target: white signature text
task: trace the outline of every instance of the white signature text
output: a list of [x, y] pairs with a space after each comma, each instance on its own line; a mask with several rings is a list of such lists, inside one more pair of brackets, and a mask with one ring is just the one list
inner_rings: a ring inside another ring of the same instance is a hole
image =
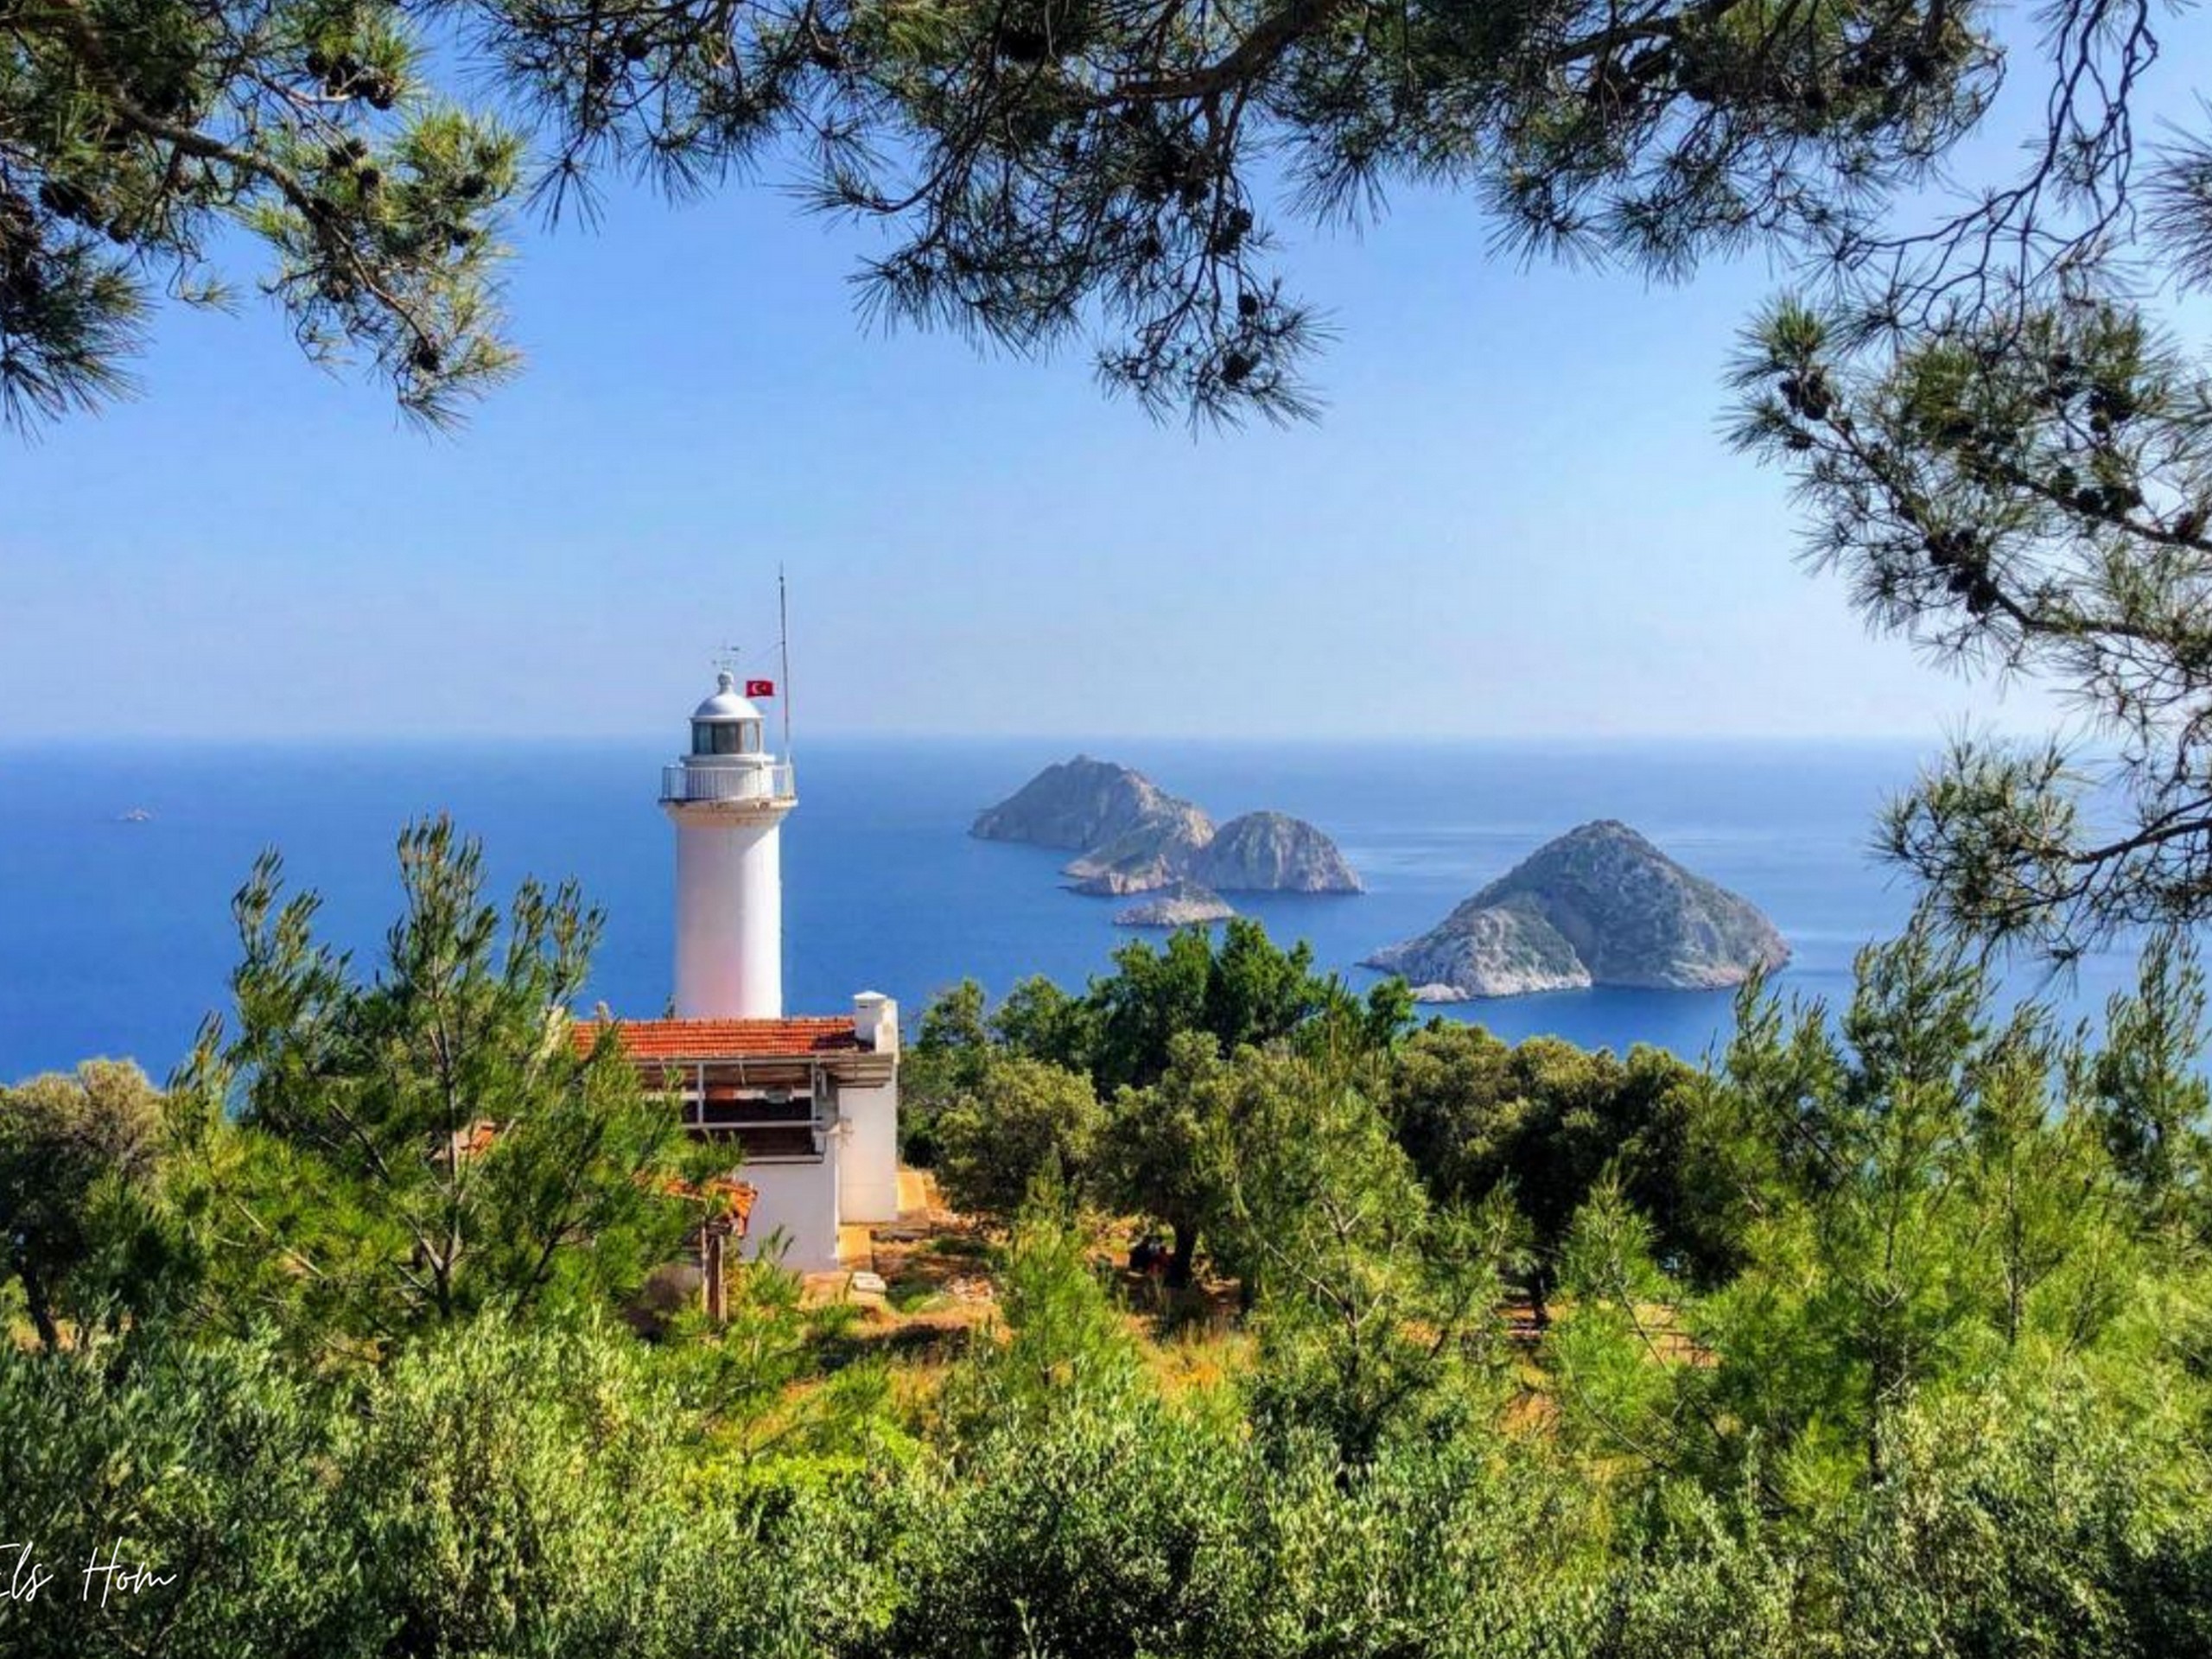
[[[96, 1547], [82, 1569], [80, 1599], [106, 1607], [112, 1597], [128, 1596], [174, 1583], [179, 1575], [159, 1573], [146, 1565], [123, 1560], [119, 1545], [110, 1545], [105, 1561]], [[55, 1570], [37, 1557], [32, 1542], [0, 1542], [0, 1573], [4, 1573], [4, 1586], [0, 1586], [0, 1602], [33, 1602], [55, 1581]]]

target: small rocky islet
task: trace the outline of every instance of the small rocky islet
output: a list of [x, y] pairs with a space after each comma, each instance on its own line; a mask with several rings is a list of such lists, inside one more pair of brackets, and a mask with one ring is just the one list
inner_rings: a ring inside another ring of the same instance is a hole
[[[1067, 849], [1078, 853], [1062, 871], [1074, 891], [1118, 897], [1192, 887], [1216, 903], [1224, 892], [1358, 893], [1361, 879], [1328, 836], [1313, 824], [1281, 812], [1247, 813], [1217, 826], [1200, 806], [1167, 793], [1144, 775], [1122, 765], [1081, 755], [1046, 768], [1012, 796], [978, 814], [970, 833], [982, 838]], [[1147, 921], [1133, 925], [1173, 925]]]
[[1217, 892], [1192, 883], [1182, 883], [1161, 892], [1146, 902], [1124, 908], [1116, 913], [1112, 921], [1118, 926], [1169, 929], [1227, 920], [1237, 912]]
[[1726, 988], [1788, 962], [1790, 949], [1773, 924], [1751, 902], [1686, 869], [1631, 828], [1613, 819], [1584, 824], [1548, 843], [1503, 876], [1480, 889], [1429, 931], [1368, 957], [1362, 965], [1403, 976], [1421, 1001], [1439, 1002], [1593, 987], [1698, 989]]

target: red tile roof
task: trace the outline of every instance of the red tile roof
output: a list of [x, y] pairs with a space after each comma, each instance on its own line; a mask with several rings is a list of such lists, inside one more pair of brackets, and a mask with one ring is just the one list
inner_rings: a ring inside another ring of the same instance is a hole
[[[613, 1022], [622, 1048], [634, 1061], [749, 1058], [804, 1058], [825, 1052], [856, 1050], [861, 1045], [850, 1015], [776, 1019], [619, 1020]], [[578, 1021], [571, 1034], [579, 1052], [587, 1052], [598, 1040], [601, 1021]]]
[[745, 1234], [758, 1193], [756, 1187], [731, 1177], [715, 1176], [696, 1184], [671, 1176], [662, 1181], [660, 1189], [668, 1196], [705, 1203], [718, 1198], [725, 1201], [723, 1214], [738, 1236]]

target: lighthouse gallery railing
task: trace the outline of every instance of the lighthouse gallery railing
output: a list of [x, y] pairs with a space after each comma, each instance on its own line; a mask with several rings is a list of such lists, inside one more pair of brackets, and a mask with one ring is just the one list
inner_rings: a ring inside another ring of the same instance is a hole
[[779, 764], [759, 767], [691, 766], [677, 763], [664, 766], [661, 798], [663, 801], [688, 802], [789, 799], [795, 796], [794, 772], [791, 764]]

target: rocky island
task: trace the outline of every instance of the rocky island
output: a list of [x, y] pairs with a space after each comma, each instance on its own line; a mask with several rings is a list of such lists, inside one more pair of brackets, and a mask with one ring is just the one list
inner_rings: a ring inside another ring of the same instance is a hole
[[1112, 919], [1116, 925], [1130, 927], [1171, 928], [1217, 922], [1232, 918], [1236, 912], [1217, 893], [1195, 884], [1179, 883], [1143, 903], [1118, 911]]
[[1375, 953], [1362, 964], [1404, 976], [1422, 1001], [1444, 1001], [1599, 986], [1697, 989], [1733, 987], [1757, 970], [1780, 966], [1789, 959], [1789, 947], [1767, 918], [1747, 900], [1688, 871], [1624, 823], [1607, 819], [1584, 825], [1553, 841], [1466, 900], [1429, 932]]
[[1211, 838], [1213, 825], [1198, 808], [1169, 794], [1133, 769], [1079, 754], [1071, 760], [1046, 767], [1012, 796], [980, 813], [970, 830], [974, 836], [1072, 849], [1097, 849], [1151, 823], [1193, 818], [1204, 829], [1200, 839]]
[[1244, 815], [1225, 823], [1189, 860], [1189, 871], [1195, 880], [1219, 891], [1357, 892], [1362, 881], [1330, 837], [1310, 823], [1279, 812], [1262, 811]]
[[1309, 823], [1277, 812], [1248, 813], [1219, 827], [1196, 804], [1169, 794], [1133, 769], [1080, 755], [1043, 770], [1014, 795], [979, 814], [970, 832], [979, 837], [1082, 850], [1063, 870], [1075, 891], [1109, 896], [1154, 893], [1191, 883], [1217, 902], [1219, 891], [1346, 893], [1361, 891], [1360, 879], [1330, 837]]

